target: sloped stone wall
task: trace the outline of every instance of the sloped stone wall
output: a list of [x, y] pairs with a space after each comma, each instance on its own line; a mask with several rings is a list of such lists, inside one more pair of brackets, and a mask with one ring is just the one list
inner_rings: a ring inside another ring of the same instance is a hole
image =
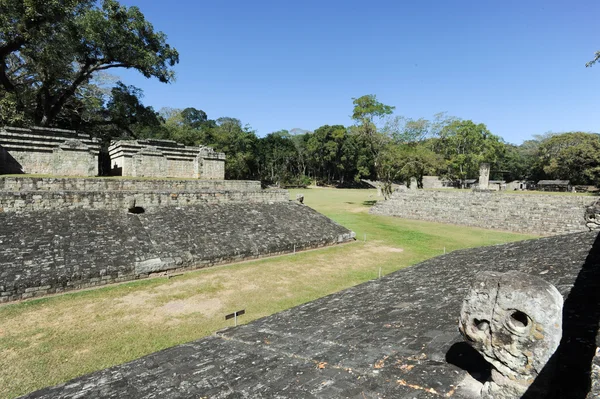
[[336, 244], [352, 240], [355, 234], [308, 207], [290, 201], [274, 203], [237, 203], [151, 208], [142, 214], [132, 214], [124, 210], [88, 210], [80, 209], [14, 213], [0, 213], [0, 302], [23, 299], [80, 288], [147, 277], [155, 273], [192, 269], [223, 263]]
[[379, 201], [370, 211], [374, 214], [462, 225], [540, 235], [553, 235], [584, 231], [588, 231], [584, 218], [585, 208], [593, 203], [596, 198], [588, 196], [528, 194], [515, 194], [488, 192], [459, 191], [412, 190], [404, 192], [397, 192], [387, 201]]

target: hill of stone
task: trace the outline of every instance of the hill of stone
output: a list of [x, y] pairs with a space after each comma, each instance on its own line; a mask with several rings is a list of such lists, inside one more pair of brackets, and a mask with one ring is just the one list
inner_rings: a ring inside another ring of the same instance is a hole
[[308, 207], [289, 201], [271, 203], [234, 202], [230, 203], [210, 203], [202, 205], [150, 207], [143, 213], [131, 213], [126, 209], [57, 209], [28, 212], [0, 212], [0, 301], [5, 302], [85, 287], [146, 277], [155, 273], [164, 273], [277, 254], [351, 241], [355, 234]]
[[552, 398], [590, 398], [599, 395], [598, 376], [600, 363], [596, 356], [596, 338], [600, 316], [600, 242], [597, 233], [578, 233], [514, 243], [453, 252], [369, 282], [236, 328], [232, 328], [210, 337], [155, 353], [132, 362], [87, 375], [64, 384], [29, 394], [28, 398], [68, 398], [85, 397], [108, 398], [172, 398], [191, 397], [226, 398], [404, 398], [477, 397], [474, 392], [490, 373], [489, 365], [462, 339], [456, 328], [462, 301], [475, 274], [481, 271], [519, 271], [540, 277], [555, 285], [564, 296], [563, 339], [554, 356], [560, 366], [553, 372], [543, 372], [533, 384], [551, 384]]

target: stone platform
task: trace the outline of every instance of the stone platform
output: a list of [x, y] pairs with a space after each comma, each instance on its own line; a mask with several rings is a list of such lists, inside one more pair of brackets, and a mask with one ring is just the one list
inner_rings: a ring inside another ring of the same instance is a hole
[[461, 225], [545, 236], [588, 231], [584, 217], [586, 209], [597, 199], [591, 196], [581, 195], [522, 194], [463, 190], [408, 190], [395, 192], [388, 201], [379, 201], [371, 208], [370, 213], [380, 215]]
[[133, 179], [81, 178], [0, 177], [0, 212], [21, 212], [85, 209], [96, 210], [126, 210], [134, 206], [148, 208], [176, 207], [237, 202], [242, 203], [269, 203], [290, 201], [287, 190], [275, 189], [263, 190], [259, 181], [150, 179], [146, 180]]
[[28, 128], [0, 127], [0, 174], [49, 174], [67, 176], [96, 176], [98, 172], [98, 156], [100, 149], [100, 141], [88, 134], [67, 130], [36, 127]]
[[490, 371], [488, 366], [464, 341], [456, 329], [462, 301], [475, 274], [485, 270], [503, 271], [516, 270], [538, 276], [555, 285], [565, 298], [562, 342], [554, 357], [560, 366], [554, 374], [544, 369], [534, 384], [550, 384], [553, 398], [591, 398], [600, 395], [598, 376], [600, 363], [596, 356], [598, 322], [600, 318], [600, 241], [596, 233], [579, 233], [455, 252], [399, 271], [381, 279], [372, 281], [236, 328], [232, 328], [210, 337], [155, 353], [132, 362], [87, 375], [64, 384], [29, 394], [26, 398], [189, 398], [391, 398], [432, 399], [454, 397], [477, 397], [474, 392]]

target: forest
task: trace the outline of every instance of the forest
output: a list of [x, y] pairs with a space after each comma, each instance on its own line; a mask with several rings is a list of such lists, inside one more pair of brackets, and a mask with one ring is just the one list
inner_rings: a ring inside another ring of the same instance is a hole
[[101, 139], [105, 148], [113, 139], [136, 138], [154, 138], [174, 140], [190, 145], [207, 145], [227, 154], [226, 179], [260, 179], [265, 185], [300, 186], [315, 182], [319, 184], [352, 185], [365, 178], [387, 182], [408, 182], [415, 177], [419, 186], [424, 175], [438, 175], [453, 181], [477, 177], [480, 162], [490, 162], [493, 179], [512, 180], [568, 179], [574, 184], [600, 185], [600, 135], [588, 132], [549, 133], [535, 136], [519, 145], [510, 144], [488, 130], [484, 123], [440, 113], [430, 118], [400, 116], [393, 106], [380, 103], [374, 93], [348, 99], [348, 111], [354, 121], [351, 126], [325, 125], [311, 131], [299, 129], [275, 131], [260, 138], [250, 126], [231, 116], [209, 117], [203, 110], [192, 107], [181, 109], [166, 108], [158, 110], [143, 104], [143, 90], [117, 80], [109, 71], [123, 68], [136, 70], [144, 76], [165, 83], [174, 82], [174, 68], [179, 61], [179, 52], [168, 43], [165, 33], [156, 30], [137, 7], [125, 7], [115, 0], [0, 0], [0, 125], [21, 126], [50, 126], [87, 132]]

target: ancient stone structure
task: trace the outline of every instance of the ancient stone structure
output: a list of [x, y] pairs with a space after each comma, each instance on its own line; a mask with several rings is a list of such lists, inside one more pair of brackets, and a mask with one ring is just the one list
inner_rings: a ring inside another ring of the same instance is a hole
[[454, 183], [452, 181], [448, 180], [444, 180], [439, 177], [440, 176], [423, 176], [423, 188], [426, 189], [433, 189], [452, 188], [454, 187]]
[[469, 292], [464, 300], [460, 315], [459, 329], [467, 341], [493, 366], [490, 380], [485, 382], [482, 391], [482, 398], [509, 399], [519, 398], [526, 393], [530, 386], [545, 366], [558, 347], [562, 336], [562, 322], [563, 298], [554, 286], [541, 278], [516, 271], [510, 271], [505, 273], [493, 272], [483, 272], [475, 276]]
[[239, 181], [87, 179], [55, 178], [5, 177], [0, 180], [0, 303], [86, 287], [147, 277], [151, 274], [203, 267], [228, 262], [330, 245], [353, 240], [354, 233], [309, 208], [290, 201], [287, 190], [262, 190], [259, 182]]
[[593, 202], [593, 197], [572, 195], [566, 196], [536, 194], [526, 195], [492, 192], [460, 191], [417, 191], [395, 192], [388, 201], [380, 201], [371, 208], [370, 213], [397, 217], [446, 223], [540, 235], [551, 235], [582, 231], [588, 231], [584, 219], [585, 208]]
[[133, 177], [166, 177], [208, 179], [224, 180], [224, 172], [225, 154], [216, 152], [210, 147], [189, 147], [174, 141], [149, 139], [147, 140], [124, 140], [111, 143], [109, 153], [115, 174]]
[[569, 180], [541, 180], [536, 184], [536, 188], [541, 191], [565, 192], [569, 192], [573, 190]]
[[[592, 399], [600, 395], [600, 357], [595, 356], [600, 308], [600, 243], [597, 233], [584, 232], [494, 246], [456, 251], [398, 271], [384, 277], [211, 336], [152, 354], [131, 362], [77, 378], [67, 383], [30, 394], [25, 398], [141, 398], [145, 397], [270, 398], [387, 398], [410, 399], [480, 398], [483, 386], [491, 377], [490, 364], [464, 340], [457, 328], [457, 318], [472, 281], [482, 270], [504, 273], [514, 270], [540, 278], [555, 286], [565, 299], [563, 311], [563, 339], [550, 362], [555, 362], [556, 368], [543, 368], [523, 398], [532, 399]], [[549, 395], [537, 395], [542, 386]]]
[[310, 208], [291, 201], [269, 203], [263, 202], [256, 203], [231, 201], [226, 203], [165, 207], [141, 207], [136, 201], [119, 210], [80, 209], [0, 213], [0, 302], [29, 298], [86, 287], [143, 278], [156, 273], [168, 273], [205, 267], [213, 265], [331, 245], [353, 240], [353, 233]]
[[483, 190], [487, 190], [489, 185], [490, 165], [489, 163], [482, 163], [480, 166], [480, 173], [478, 183], [478, 189]]
[[0, 177], [0, 212], [25, 212], [43, 210], [61, 210], [84, 209], [107, 210], [127, 210], [134, 201], [137, 206], [147, 208], [170, 207], [237, 202], [256, 203], [288, 202], [289, 196], [288, 191], [276, 189], [262, 190], [258, 181], [203, 180], [161, 180], [107, 179], [41, 178], [17, 177]]
[[99, 140], [88, 135], [67, 130], [33, 127], [28, 129], [7, 127], [0, 127], [0, 174], [40, 174], [62, 176], [96, 176], [98, 172], [98, 157], [100, 149]]

